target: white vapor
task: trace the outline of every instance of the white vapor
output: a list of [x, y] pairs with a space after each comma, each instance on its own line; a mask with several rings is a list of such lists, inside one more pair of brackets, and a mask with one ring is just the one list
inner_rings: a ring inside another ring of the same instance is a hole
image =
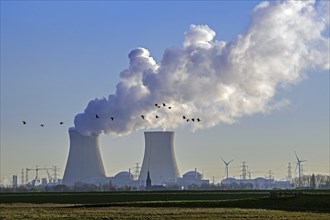
[[[281, 1], [279, 2], [263, 2], [256, 6], [252, 14], [251, 22], [246, 32], [230, 42], [218, 41], [214, 39], [216, 32], [206, 25], [191, 25], [190, 30], [186, 32], [182, 48], [165, 50], [161, 63], [156, 63], [150, 55], [149, 51], [143, 48], [137, 48], [129, 53], [129, 67], [120, 73], [121, 81], [117, 84], [116, 93], [111, 95], [107, 98], [91, 100], [84, 112], [79, 114], [75, 118], [75, 128], [84, 135], [99, 134], [103, 132], [107, 134], [127, 134], [139, 129], [160, 128], [172, 129], [181, 126], [190, 126], [193, 130], [215, 126], [220, 123], [233, 123], [242, 116], [268, 112], [287, 104], [288, 100], [274, 100], [277, 88], [295, 84], [305, 78], [306, 71], [313, 69], [329, 70], [329, 1]], [[201, 118], [200, 122], [195, 122], [183, 120], [183, 114], [188, 118]], [[157, 108], [155, 104], [167, 103], [166, 107]], [[140, 115], [145, 115], [144, 121]], [[114, 116], [114, 120], [109, 119]]]

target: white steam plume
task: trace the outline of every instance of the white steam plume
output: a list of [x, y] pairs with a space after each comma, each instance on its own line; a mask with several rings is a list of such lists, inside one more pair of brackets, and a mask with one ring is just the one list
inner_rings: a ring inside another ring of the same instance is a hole
[[[116, 93], [102, 99], [91, 100], [84, 112], [77, 115], [74, 122], [77, 130], [84, 135], [99, 134], [103, 132], [107, 134], [127, 134], [138, 129], [159, 128], [175, 128], [182, 125], [197, 129], [215, 126], [220, 123], [233, 123], [240, 117], [262, 112], [267, 112], [286, 104], [288, 100], [274, 100], [276, 90], [280, 87], [296, 84], [305, 77], [305, 71], [312, 69], [329, 69], [329, 1], [283, 1], [279, 2], [263, 2], [256, 6], [252, 14], [252, 20], [245, 34], [238, 36], [233, 42], [214, 41], [215, 32], [206, 25], [191, 25], [189, 31], [185, 33], [185, 38], [182, 48], [165, 50], [161, 63], [157, 64], [145, 48], [137, 48], [129, 53], [129, 68], [120, 73], [121, 80], [116, 87]], [[189, 118], [201, 118], [200, 122], [195, 122], [183, 120], [183, 114]], [[167, 103], [166, 107], [156, 108], [155, 103]], [[145, 115], [145, 119], [141, 119], [141, 115]], [[114, 120], [109, 119], [114, 116]]]

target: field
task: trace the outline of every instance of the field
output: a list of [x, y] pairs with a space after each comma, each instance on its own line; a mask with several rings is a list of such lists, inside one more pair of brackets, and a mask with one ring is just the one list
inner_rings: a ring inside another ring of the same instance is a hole
[[325, 191], [300, 191], [299, 193], [292, 191], [280, 191], [275, 193], [268, 191], [169, 191], [147, 192], [88, 192], [80, 193], [76, 192], [62, 193], [0, 193], [0, 219], [72, 219], [325, 219], [330, 220], [330, 190]]
[[276, 210], [254, 209], [224, 208], [179, 208], [175, 207], [171, 208], [158, 208], [136, 207], [94, 207], [90, 208], [82, 207], [58, 206], [54, 205], [30, 206], [18, 204], [13, 206], [3, 205], [0, 206], [0, 219], [80, 219], [237, 219], [272, 219], [276, 220], [287, 219], [300, 219], [309, 220], [307, 219], [329, 220], [329, 214], [323, 213], [297, 212], [280, 211]]

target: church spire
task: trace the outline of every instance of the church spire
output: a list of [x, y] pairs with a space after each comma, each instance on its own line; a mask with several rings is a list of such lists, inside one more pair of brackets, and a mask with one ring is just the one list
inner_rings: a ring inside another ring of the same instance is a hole
[[151, 189], [151, 182], [149, 170], [148, 169], [148, 173], [146, 181], [146, 189]]

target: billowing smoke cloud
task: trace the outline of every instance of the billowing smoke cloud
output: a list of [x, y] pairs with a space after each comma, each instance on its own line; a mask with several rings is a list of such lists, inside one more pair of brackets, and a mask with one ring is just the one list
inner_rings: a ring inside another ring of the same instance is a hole
[[[77, 130], [84, 135], [104, 133], [109, 134], [127, 134], [138, 129], [161, 128], [175, 128], [179, 126], [186, 126], [196, 129], [211, 127], [221, 123], [232, 123], [242, 116], [268, 112], [287, 104], [288, 100], [275, 100], [274, 97], [278, 88], [295, 84], [305, 78], [306, 71], [314, 69], [329, 69], [329, 3], [325, 1], [285, 1], [283, 2], [263, 2], [254, 9], [251, 22], [246, 32], [230, 42], [219, 41], [215, 40], [216, 32], [206, 25], [191, 25], [190, 30], [186, 32], [182, 48], [165, 50], [161, 63], [156, 63], [147, 49], [137, 48], [129, 53], [129, 67], [120, 73], [121, 79], [116, 88], [116, 93], [111, 95], [107, 98], [91, 100], [83, 113], [77, 115], [74, 122]], [[195, 122], [183, 120], [183, 115], [189, 118], [201, 118], [200, 122]], [[156, 108], [155, 103], [167, 103], [166, 107]], [[145, 115], [145, 119], [141, 119], [141, 115]]]

